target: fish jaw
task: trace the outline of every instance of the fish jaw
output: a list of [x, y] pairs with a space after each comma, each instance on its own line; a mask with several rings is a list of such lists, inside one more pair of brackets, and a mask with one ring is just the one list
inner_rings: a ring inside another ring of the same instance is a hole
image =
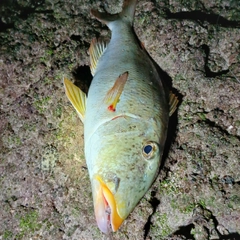
[[117, 205], [114, 196], [102, 179], [98, 174], [97, 176], [95, 176], [92, 182], [93, 195], [94, 207], [95, 215], [98, 227], [103, 233], [107, 233], [111, 231], [111, 227], [113, 232], [117, 231], [121, 225], [124, 220], [119, 215], [117, 209]]

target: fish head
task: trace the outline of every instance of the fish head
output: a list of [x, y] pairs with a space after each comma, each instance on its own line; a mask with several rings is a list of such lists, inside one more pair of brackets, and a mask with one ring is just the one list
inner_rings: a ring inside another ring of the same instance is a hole
[[119, 119], [117, 126], [111, 121], [103, 125], [95, 132], [90, 141], [90, 146], [85, 147], [85, 151], [92, 187], [95, 214], [98, 226], [102, 232], [106, 233], [111, 230], [116, 231], [132, 211], [151, 185], [155, 178], [158, 172], [163, 148], [161, 142], [166, 142], [160, 139], [159, 128], [158, 130], [151, 126], [151, 123], [132, 119], [126, 122], [126, 119]]

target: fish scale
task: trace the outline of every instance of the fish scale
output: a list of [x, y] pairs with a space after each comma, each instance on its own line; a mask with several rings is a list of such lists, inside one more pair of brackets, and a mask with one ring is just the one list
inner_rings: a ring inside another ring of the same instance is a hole
[[66, 94], [84, 123], [84, 133], [85, 155], [92, 187], [94, 210], [98, 226], [102, 232], [116, 231], [131, 212], [150, 187], [158, 173], [166, 138], [169, 116], [176, 108], [178, 101], [174, 95], [169, 92], [159, 75], [154, 63], [134, 33], [132, 25], [137, 0], [124, 0], [122, 13], [112, 15], [92, 10], [91, 13], [100, 21], [106, 24], [112, 32], [111, 40], [108, 44], [102, 40], [93, 39], [89, 50], [90, 54], [91, 70], [93, 77], [87, 97], [81, 90], [68, 80], [64, 79]]

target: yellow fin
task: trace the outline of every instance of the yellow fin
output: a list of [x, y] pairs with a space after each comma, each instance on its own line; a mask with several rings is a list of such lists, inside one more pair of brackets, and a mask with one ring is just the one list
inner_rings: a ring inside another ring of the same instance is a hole
[[71, 81], [66, 78], [64, 78], [64, 85], [66, 94], [69, 100], [70, 101], [77, 112], [82, 122], [84, 123], [84, 118], [86, 107], [86, 95], [85, 93], [81, 91], [81, 89], [74, 85]]
[[179, 101], [176, 95], [174, 94], [170, 91], [169, 100], [169, 104], [170, 108], [169, 115], [170, 116], [174, 113], [177, 107]]
[[117, 78], [113, 86], [107, 93], [106, 98], [105, 96], [105, 101], [106, 103], [110, 103], [109, 107], [108, 105], [108, 110], [114, 112], [116, 110], [116, 106], [119, 100], [123, 90], [125, 84], [128, 78], [128, 72], [125, 72]]
[[106, 42], [102, 40], [98, 40], [95, 38], [93, 38], [91, 42], [90, 49], [89, 47], [90, 61], [90, 66], [91, 72], [94, 77], [95, 73], [95, 72], [99, 58], [101, 57], [107, 46], [107, 44]]

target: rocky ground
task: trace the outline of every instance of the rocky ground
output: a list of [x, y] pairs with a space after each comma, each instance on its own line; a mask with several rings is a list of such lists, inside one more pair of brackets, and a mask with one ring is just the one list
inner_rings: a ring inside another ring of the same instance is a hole
[[[66, 240], [83, 239], [108, 239], [97, 228], [94, 216], [90, 184], [83, 151], [83, 126], [64, 94], [62, 79], [65, 76], [80, 84], [86, 92], [91, 80], [88, 51], [91, 39], [97, 36], [110, 36], [108, 29], [89, 15], [90, 8], [102, 8], [100, 1], [84, 0], [8, 0], [1, 0], [0, 5], [0, 122], [0, 239], [62, 239]], [[137, 34], [147, 50], [160, 67], [167, 73], [180, 100], [178, 109], [171, 119], [167, 144], [162, 166], [156, 181], [117, 233], [112, 234], [111, 239], [240, 239], [240, 70], [240, 6], [237, 0], [190, 1], [180, 0], [140, 1], [137, 6], [134, 26]], [[113, 1], [107, 0], [104, 7], [110, 12], [121, 11], [121, 1]]]

